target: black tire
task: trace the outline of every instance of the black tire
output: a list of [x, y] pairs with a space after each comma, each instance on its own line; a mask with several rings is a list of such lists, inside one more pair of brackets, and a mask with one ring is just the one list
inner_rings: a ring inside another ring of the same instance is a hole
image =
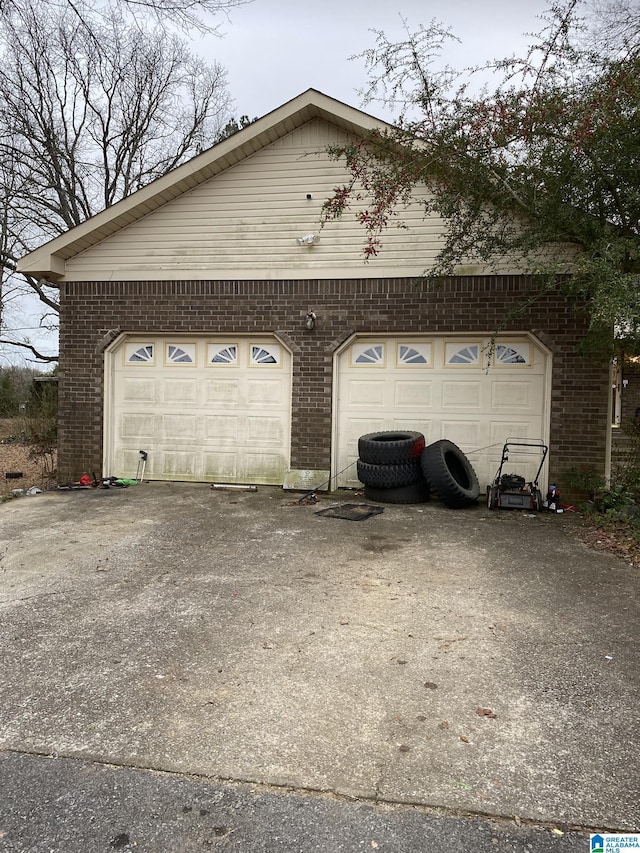
[[362, 462], [375, 465], [394, 465], [419, 459], [425, 446], [425, 439], [423, 433], [417, 432], [384, 431], [363, 435], [358, 439], [358, 455]]
[[429, 501], [430, 497], [430, 490], [426, 481], [423, 479], [416, 483], [407, 486], [392, 488], [377, 488], [369, 486], [365, 486], [364, 492], [365, 496], [368, 500], [384, 503], [397, 504], [408, 504], [423, 503]]
[[476, 502], [480, 493], [478, 478], [470, 462], [458, 446], [447, 440], [439, 440], [428, 446], [422, 453], [421, 462], [423, 473], [430, 486], [431, 490], [450, 508], [462, 508]]
[[534, 494], [535, 502], [535, 510], [540, 513], [543, 509], [543, 497], [541, 491], [538, 489], [536, 489]]
[[378, 488], [393, 488], [411, 485], [423, 479], [422, 467], [419, 460], [392, 465], [375, 465], [357, 460], [357, 472], [358, 478], [363, 484]]

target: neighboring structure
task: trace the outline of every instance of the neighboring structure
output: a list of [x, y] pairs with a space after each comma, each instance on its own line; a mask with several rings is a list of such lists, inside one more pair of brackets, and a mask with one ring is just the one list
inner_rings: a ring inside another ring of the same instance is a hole
[[[59, 397], [59, 471], [63, 481], [89, 472], [132, 477], [142, 449], [148, 454], [146, 474], [151, 479], [283, 484], [288, 471], [309, 472], [309, 481], [333, 475], [333, 485], [354, 486], [358, 436], [383, 429], [419, 429], [429, 441], [448, 437], [468, 455], [483, 485], [493, 478], [506, 437], [541, 437], [550, 443], [549, 476], [561, 483], [564, 469], [587, 464], [604, 473], [607, 464], [611, 386], [609, 367], [580, 355], [576, 348], [588, 320], [560, 295], [544, 296], [516, 321], [502, 325], [510, 309], [533, 285], [513, 268], [496, 277], [470, 265], [435, 291], [420, 278], [441, 246], [442, 221], [424, 217], [419, 204], [405, 211], [406, 229], [389, 229], [379, 256], [365, 263], [362, 251], [364, 235], [350, 217], [320, 228], [321, 204], [347, 176], [341, 163], [330, 160], [326, 146], [356, 139], [382, 122], [311, 89], [172, 172], [22, 259], [19, 270], [59, 283], [61, 295]], [[514, 469], [528, 474], [527, 460], [514, 460]], [[494, 350], [488, 347], [496, 328], [501, 330]]]

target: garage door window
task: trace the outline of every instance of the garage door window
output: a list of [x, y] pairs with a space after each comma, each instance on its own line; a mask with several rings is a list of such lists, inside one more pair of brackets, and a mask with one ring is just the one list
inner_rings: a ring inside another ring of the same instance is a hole
[[145, 364], [153, 364], [154, 360], [154, 344], [149, 344], [132, 343], [125, 346], [125, 362], [129, 364], [134, 364], [138, 365]]
[[467, 367], [480, 365], [480, 345], [477, 343], [446, 343], [446, 365], [455, 366], [465, 366]]
[[238, 344], [208, 344], [208, 363], [217, 366], [236, 366], [238, 362]]
[[498, 344], [495, 348], [494, 360], [496, 365], [504, 366], [519, 365], [530, 365], [530, 349], [528, 344], [523, 342], [519, 343]]
[[432, 362], [431, 347], [431, 343], [401, 343], [397, 345], [397, 366], [417, 366], [421, 367], [430, 366]]
[[281, 358], [280, 348], [276, 345], [251, 345], [250, 362], [251, 366], [268, 365], [275, 365], [280, 364]]
[[384, 366], [385, 361], [384, 344], [360, 344], [362, 345], [355, 344], [352, 348], [352, 365]]
[[194, 365], [196, 360], [196, 349], [195, 344], [166, 344], [165, 360], [167, 364], [173, 364], [182, 365], [187, 364]]

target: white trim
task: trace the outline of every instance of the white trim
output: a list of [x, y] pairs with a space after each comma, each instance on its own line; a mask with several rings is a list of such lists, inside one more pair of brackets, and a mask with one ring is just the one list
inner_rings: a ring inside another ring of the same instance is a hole
[[[354, 266], [334, 268], [330, 266], [330, 260], [322, 264], [323, 275], [319, 275], [319, 266], [292, 267], [268, 269], [264, 267], [253, 269], [222, 268], [217, 270], [210, 267], [199, 269], [189, 267], [182, 269], [161, 269], [150, 266], [141, 271], [103, 269], [105, 270], [88, 270], [82, 273], [65, 275], [64, 282], [159, 281], [277, 281], [316, 280], [320, 278], [335, 280], [342, 279], [418, 278], [423, 276], [428, 265], [424, 259], [413, 262], [407, 258], [403, 259], [400, 272], [398, 264], [391, 266], [376, 266], [386, 262], [385, 258], [366, 260], [363, 255]], [[514, 269], [505, 273], [509, 275], [521, 275], [523, 271]]]
[[103, 370], [104, 379], [103, 396], [103, 442], [102, 465], [102, 477], [112, 476], [112, 458], [113, 438], [112, 419], [111, 415], [113, 407], [115, 376], [115, 350], [123, 335], [119, 335], [104, 351]]

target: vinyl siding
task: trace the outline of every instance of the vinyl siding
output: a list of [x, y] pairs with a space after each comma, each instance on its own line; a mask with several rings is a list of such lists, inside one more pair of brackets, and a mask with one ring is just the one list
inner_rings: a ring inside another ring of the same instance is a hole
[[[88, 280], [199, 279], [260, 279], [418, 275], [430, 266], [441, 245], [442, 221], [435, 217], [424, 218], [421, 206], [416, 202], [397, 217], [407, 228], [390, 227], [383, 237], [383, 249], [379, 256], [364, 263], [364, 232], [351, 213], [319, 230], [322, 204], [336, 186], [344, 183], [348, 176], [342, 165], [329, 159], [325, 147], [350, 141], [348, 136], [333, 124], [315, 119], [95, 245], [66, 261], [66, 281]], [[320, 242], [312, 247], [299, 246], [296, 239], [310, 233], [320, 234]]]

